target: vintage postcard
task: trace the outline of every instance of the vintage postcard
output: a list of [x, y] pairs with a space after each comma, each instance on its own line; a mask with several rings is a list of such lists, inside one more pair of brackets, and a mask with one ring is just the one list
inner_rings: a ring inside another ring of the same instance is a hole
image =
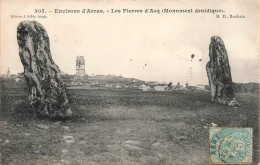
[[143, 164], [203, 165], [208, 164], [259, 164], [259, 68], [260, 0], [112, 0], [0, 0], [0, 36], [1, 41], [0, 66], [0, 165], [31, 165], [110, 164]]

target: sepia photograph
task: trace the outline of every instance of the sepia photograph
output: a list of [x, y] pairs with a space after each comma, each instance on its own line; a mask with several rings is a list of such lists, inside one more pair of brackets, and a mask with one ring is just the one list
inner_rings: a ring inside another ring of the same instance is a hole
[[213, 0], [209, 1], [203, 0], [107, 0], [101, 1], [85, 0], [0, 0], [0, 46], [0, 165], [151, 165], [196, 165], [243, 164], [260, 165], [259, 134], [259, 106], [260, 0], [227, 0], [223, 1]]

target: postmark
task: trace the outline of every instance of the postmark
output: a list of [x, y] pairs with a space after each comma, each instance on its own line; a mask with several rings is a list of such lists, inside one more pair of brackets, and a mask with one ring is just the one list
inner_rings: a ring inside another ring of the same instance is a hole
[[252, 128], [247, 128], [225, 127], [212, 127], [210, 128], [209, 129], [209, 164], [252, 164]]

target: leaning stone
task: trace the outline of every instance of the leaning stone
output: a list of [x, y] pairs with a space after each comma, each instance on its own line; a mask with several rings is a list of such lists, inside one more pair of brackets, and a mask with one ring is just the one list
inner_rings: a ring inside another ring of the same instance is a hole
[[24, 74], [29, 90], [29, 102], [36, 110], [38, 115], [53, 117], [64, 117], [69, 116], [72, 114], [68, 100], [64, 83], [61, 78], [60, 73], [61, 73], [57, 65], [53, 61], [50, 49], [50, 43], [48, 35], [45, 29], [42, 25], [35, 21], [22, 21], [17, 28], [17, 39], [19, 47], [19, 55], [24, 68]]

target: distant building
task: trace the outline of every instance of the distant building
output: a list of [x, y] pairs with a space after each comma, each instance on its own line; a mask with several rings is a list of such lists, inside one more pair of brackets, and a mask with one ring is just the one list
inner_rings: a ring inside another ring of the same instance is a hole
[[198, 84], [197, 86], [196, 84], [196, 88], [199, 90], [206, 90], [205, 85]]
[[150, 87], [145, 85], [146, 84], [143, 84], [139, 86], [139, 90], [140, 89], [143, 91], [149, 91], [150, 89]]
[[85, 76], [85, 63], [84, 56], [77, 56], [76, 63], [76, 76], [82, 77]]
[[165, 91], [167, 88], [167, 90], [171, 90], [171, 88], [168, 88], [167, 84], [166, 86], [155, 86], [154, 89], [156, 91]]
[[10, 70], [9, 67], [7, 73], [6, 77], [10, 77]]
[[20, 82], [21, 80], [21, 78], [17, 77], [15, 79], [16, 82]]

